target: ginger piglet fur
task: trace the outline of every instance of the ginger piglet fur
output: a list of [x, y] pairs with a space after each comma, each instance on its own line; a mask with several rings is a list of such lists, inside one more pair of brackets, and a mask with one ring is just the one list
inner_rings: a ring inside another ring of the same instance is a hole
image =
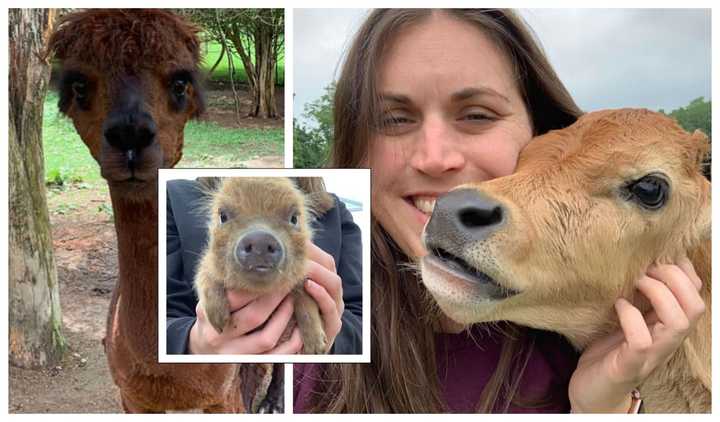
[[209, 206], [209, 242], [200, 263], [195, 283], [200, 305], [203, 309], [209, 321], [218, 332], [226, 330], [231, 323], [230, 312], [226, 291], [231, 290], [261, 294], [287, 290], [294, 298], [294, 320], [298, 327], [303, 341], [303, 354], [325, 354], [329, 348], [318, 306], [304, 289], [305, 271], [307, 258], [306, 243], [312, 236], [310, 225], [311, 211], [315, 202], [309, 195], [300, 190], [291, 179], [278, 177], [255, 178], [245, 177], [222, 178], [210, 184], [212, 191]]

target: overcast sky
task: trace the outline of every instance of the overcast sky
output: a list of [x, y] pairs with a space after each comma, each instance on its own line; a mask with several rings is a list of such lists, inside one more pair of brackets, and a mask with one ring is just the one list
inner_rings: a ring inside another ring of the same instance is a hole
[[[708, 9], [522, 9], [521, 14], [536, 34], [555, 69], [581, 108], [588, 111], [606, 108], [631, 107], [672, 110], [685, 105], [697, 97], [711, 98], [711, 17]], [[339, 75], [339, 65], [353, 35], [369, 11], [362, 9], [294, 9], [294, 116], [300, 117], [305, 103], [315, 100], [323, 93], [323, 88]]]

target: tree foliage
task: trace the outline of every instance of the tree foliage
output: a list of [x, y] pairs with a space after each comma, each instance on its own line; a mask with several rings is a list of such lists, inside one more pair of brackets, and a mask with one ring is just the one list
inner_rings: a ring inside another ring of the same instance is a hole
[[274, 118], [279, 116], [275, 96], [275, 86], [278, 61], [284, 53], [284, 9], [183, 9], [179, 12], [203, 27], [208, 36], [220, 44], [227, 59], [233, 83], [233, 56], [240, 57], [247, 75], [249, 88], [253, 102], [249, 115], [253, 117]]
[[334, 82], [324, 88], [324, 94], [319, 98], [305, 105], [303, 115], [306, 125], [295, 119], [293, 123], [294, 135], [293, 144], [294, 164], [295, 168], [315, 168], [324, 167], [327, 163], [331, 146], [334, 138], [333, 125], [333, 101], [335, 90]]
[[[676, 109], [669, 113], [664, 113], [677, 120], [680, 125], [688, 132], [692, 132], [697, 129], [706, 134], [711, 142], [711, 101], [705, 101], [703, 96], [691, 101], [687, 106]], [[703, 165], [703, 170], [706, 177], [710, 180], [711, 154], [709, 154]], [[664, 112], [661, 108], [660, 112]]]

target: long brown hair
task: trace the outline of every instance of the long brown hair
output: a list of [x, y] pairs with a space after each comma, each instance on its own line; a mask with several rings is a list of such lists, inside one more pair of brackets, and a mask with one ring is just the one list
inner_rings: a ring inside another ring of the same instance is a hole
[[[326, 412], [416, 412], [423, 413], [447, 411], [440, 389], [435, 352], [435, 335], [438, 319], [424, 286], [419, 282], [415, 272], [403, 270], [409, 260], [374, 218], [372, 222], [371, 341], [371, 364], [336, 364], [323, 366], [312, 399], [312, 410]], [[358, 167], [367, 162], [371, 140], [379, 126], [380, 104], [376, 88], [377, 73], [384, 49], [398, 32], [429, 17], [434, 11], [430, 9], [383, 9], [372, 11], [358, 32], [345, 60], [336, 89], [334, 108], [335, 140], [332, 151], [332, 166], [344, 168]], [[488, 35], [509, 58], [523, 99], [530, 114], [535, 135], [572, 124], [581, 112], [554, 71], [524, 22], [513, 11], [492, 9], [453, 9], [442, 12], [463, 21], [471, 23]], [[482, 392], [477, 408], [480, 412], [507, 411], [511, 402], [518, 404], [518, 384], [533, 347], [534, 334], [523, 327], [507, 324], [502, 327], [511, 335], [504, 337], [501, 356], [494, 374]]]

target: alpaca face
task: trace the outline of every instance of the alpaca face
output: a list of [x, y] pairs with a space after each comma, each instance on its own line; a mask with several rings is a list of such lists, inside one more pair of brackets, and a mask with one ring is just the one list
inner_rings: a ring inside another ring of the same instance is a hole
[[613, 303], [621, 296], [633, 300], [635, 282], [653, 262], [675, 262], [710, 236], [710, 184], [700, 172], [700, 164], [708, 147], [707, 138], [699, 132], [688, 134], [666, 116], [642, 110], [620, 110], [586, 114], [572, 127], [536, 138], [522, 151], [516, 174], [490, 181], [461, 186], [438, 199], [430, 221], [425, 228], [424, 241], [430, 254], [422, 261], [423, 281], [447, 315], [462, 323], [503, 320], [562, 333], [577, 345], [582, 345], [615, 327]]
[[62, 62], [59, 109], [71, 119], [77, 131], [100, 166], [102, 175], [108, 182], [112, 190], [131, 198], [151, 198], [157, 193], [157, 168], [173, 167], [181, 158], [184, 126], [189, 119], [200, 114], [203, 109], [203, 97], [196, 76], [199, 57], [196, 29], [176, 16], [164, 11], [90, 11], [72, 14], [65, 18], [50, 40], [50, 48]]

